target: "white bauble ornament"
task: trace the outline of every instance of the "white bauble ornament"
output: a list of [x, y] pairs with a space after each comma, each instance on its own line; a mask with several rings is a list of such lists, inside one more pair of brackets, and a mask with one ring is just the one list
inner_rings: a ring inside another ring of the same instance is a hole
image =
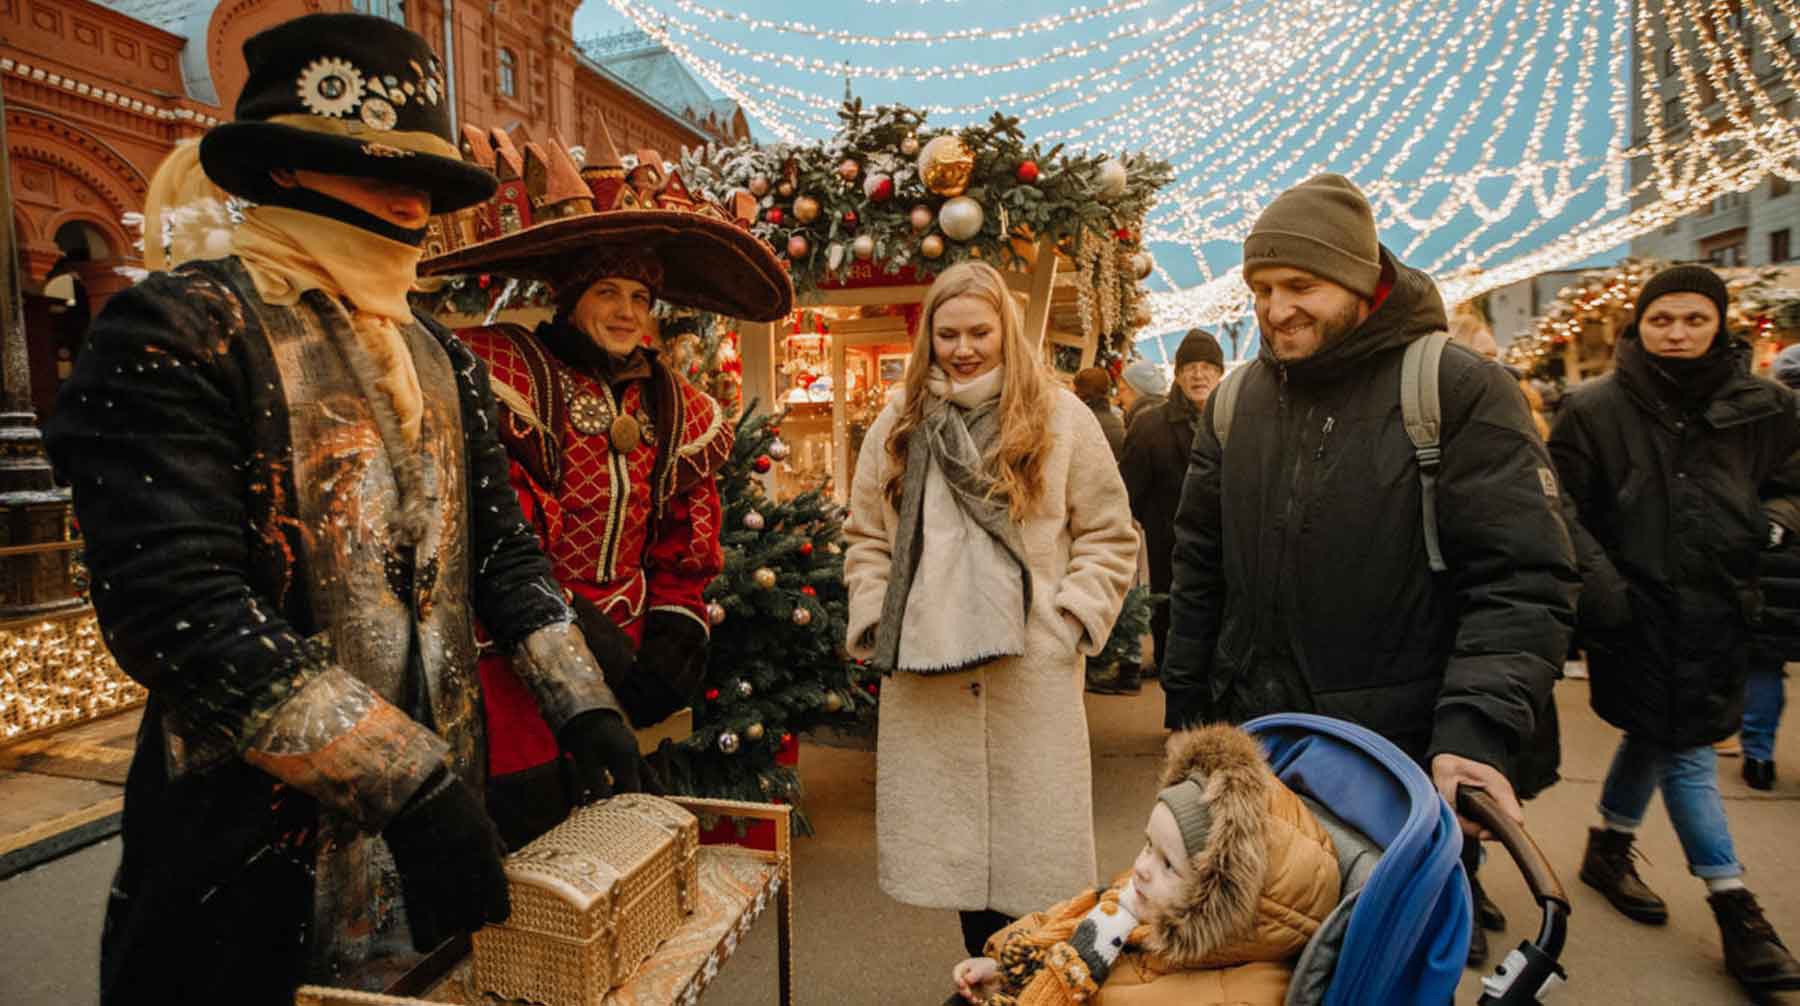
[[875, 249], [874, 239], [870, 235], [864, 234], [856, 237], [852, 242], [851, 249], [856, 258], [860, 260], [868, 260], [873, 257]]
[[741, 743], [739, 736], [735, 733], [730, 731], [724, 731], [718, 737], [718, 747], [725, 754], [735, 754], [740, 749]]
[[1140, 328], [1149, 326], [1154, 320], [1153, 309], [1147, 300], [1140, 300], [1134, 309], [1133, 320], [1134, 326]]
[[923, 231], [929, 228], [936, 217], [929, 206], [923, 204], [919, 204], [914, 206], [910, 212], [910, 223], [915, 231]]
[[1104, 200], [1116, 199], [1125, 193], [1128, 179], [1127, 171], [1123, 162], [1115, 158], [1102, 162], [1096, 176], [1099, 197]]
[[1154, 270], [1154, 259], [1148, 252], [1138, 251], [1131, 256], [1130, 262], [1135, 277], [1140, 280], [1148, 278]]
[[809, 609], [803, 606], [794, 609], [791, 617], [794, 625], [804, 627], [810, 625], [813, 619], [813, 615]]
[[707, 605], [708, 620], [713, 627], [722, 624], [727, 618], [727, 610], [721, 605], [716, 602], [712, 602]]
[[791, 450], [784, 440], [776, 439], [771, 442], [766, 450], [768, 454], [774, 461], [782, 461], [788, 458]]
[[980, 231], [984, 222], [985, 214], [981, 204], [968, 196], [957, 196], [946, 201], [938, 214], [938, 224], [946, 236], [958, 241], [966, 241], [976, 236]]
[[736, 689], [740, 697], [746, 699], [750, 698], [754, 693], [754, 687], [748, 680], [739, 680], [736, 685]]
[[833, 242], [828, 246], [827, 257], [828, 270], [835, 272], [840, 268], [844, 261], [846, 248], [842, 242]]
[[759, 199], [767, 195], [771, 186], [769, 179], [765, 176], [758, 175], [751, 178], [748, 184], [748, 188], [751, 194]]
[[760, 531], [764, 529], [765, 525], [765, 517], [759, 512], [753, 510], [746, 512], [742, 519], [743, 524], [747, 529], [755, 531]]

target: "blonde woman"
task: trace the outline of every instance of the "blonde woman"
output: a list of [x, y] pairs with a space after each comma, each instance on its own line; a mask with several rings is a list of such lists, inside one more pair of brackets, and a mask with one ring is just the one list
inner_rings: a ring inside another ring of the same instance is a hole
[[973, 261], [946, 269], [929, 289], [901, 394], [892, 398], [864, 441], [853, 486], [845, 573], [850, 595], [848, 650], [894, 672], [882, 690], [878, 741], [877, 820], [881, 887], [904, 904], [959, 910], [971, 957], [1006, 920], [1096, 882], [1088, 734], [1083, 702], [1083, 661], [1106, 641], [1136, 567], [1138, 545], [1122, 480], [1094, 413], [1054, 381], [1024, 333], [1018, 309], [998, 271]]

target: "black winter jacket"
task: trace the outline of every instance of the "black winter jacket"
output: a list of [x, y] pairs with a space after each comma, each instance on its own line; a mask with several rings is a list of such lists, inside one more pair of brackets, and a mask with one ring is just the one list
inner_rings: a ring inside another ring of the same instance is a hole
[[1674, 749], [1697, 747], [1727, 737], [1740, 726], [1747, 650], [1761, 604], [1756, 573], [1770, 532], [1765, 507], [1787, 527], [1800, 528], [1800, 468], [1796, 468], [1800, 426], [1793, 392], [1740, 371], [1731, 374], [1707, 400], [1685, 407], [1631, 327], [1619, 345], [1616, 370], [1570, 394], [1552, 432], [1551, 447], [1563, 484], [1578, 510], [1579, 524], [1573, 528], [1583, 571], [1582, 632], [1592, 678], [1590, 699], [1598, 715], [1630, 734]]
[[1173, 396], [1139, 413], [1127, 433], [1120, 470], [1129, 495], [1133, 515], [1144, 530], [1151, 589], [1157, 593], [1167, 593], [1172, 581], [1172, 560], [1176, 514], [1186, 476], [1188, 459], [1200, 414], [1178, 390]]
[[1753, 659], [1765, 664], [1779, 664], [1800, 659], [1800, 533], [1789, 533], [1780, 547], [1762, 552], [1759, 568], [1759, 584], [1762, 594], [1761, 617], [1755, 634]]
[[[1239, 391], [1228, 450], [1222, 452], [1215, 431], [1216, 393], [1209, 402], [1194, 447], [1176, 523], [1171, 627], [1163, 680], [1172, 724], [1246, 717], [1303, 707], [1371, 727], [1420, 760], [1450, 752], [1512, 772], [1513, 757], [1533, 732], [1571, 637], [1577, 579], [1548, 457], [1515, 382], [1502, 368], [1454, 344], [1445, 351], [1440, 371], [1443, 435], [1436, 503], [1446, 574], [1430, 573], [1423, 539], [1419, 474], [1400, 413], [1400, 370], [1406, 344], [1447, 326], [1441, 300], [1428, 276], [1400, 265], [1383, 249], [1384, 272], [1395, 285], [1369, 318], [1348, 336], [1303, 361], [1282, 365], [1265, 348]], [[1270, 684], [1278, 675], [1299, 678], [1289, 687]]]
[[1089, 401], [1084, 399], [1083, 403], [1094, 413], [1116, 461], [1121, 458], [1126, 432], [1124, 425], [1118, 413], [1105, 401]]

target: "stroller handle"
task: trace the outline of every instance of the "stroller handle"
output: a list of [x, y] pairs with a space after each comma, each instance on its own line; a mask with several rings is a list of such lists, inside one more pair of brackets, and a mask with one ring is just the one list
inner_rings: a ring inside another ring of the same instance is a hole
[[1569, 907], [1568, 897], [1544, 854], [1524, 828], [1504, 813], [1497, 801], [1484, 790], [1466, 785], [1457, 789], [1457, 813], [1492, 833], [1519, 867], [1534, 899], [1540, 903], [1547, 900], [1559, 903], [1566, 915]]

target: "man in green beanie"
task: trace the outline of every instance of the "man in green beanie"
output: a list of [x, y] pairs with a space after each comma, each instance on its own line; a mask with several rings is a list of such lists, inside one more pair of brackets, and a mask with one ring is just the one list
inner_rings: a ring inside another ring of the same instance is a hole
[[[1444, 349], [1437, 374], [1441, 454], [1424, 462], [1435, 479], [1435, 523], [1445, 571], [1432, 572], [1426, 540], [1422, 474], [1402, 418], [1402, 367], [1408, 344], [1447, 329], [1445, 308], [1430, 276], [1399, 263], [1379, 242], [1370, 205], [1350, 180], [1326, 173], [1284, 192], [1263, 211], [1244, 243], [1243, 275], [1253, 294], [1261, 336], [1259, 357], [1234, 374], [1232, 414], [1220, 419], [1220, 394], [1213, 394], [1198, 426], [1177, 518], [1164, 683], [1171, 727], [1299, 710], [1335, 716], [1372, 728], [1421, 762], [1451, 805], [1459, 785], [1483, 787], [1517, 819], [1523, 819], [1511, 774], [1517, 754], [1529, 743], [1569, 644], [1578, 580], [1551, 463], [1515, 382], [1501, 366], [1455, 344]], [[1475, 932], [1470, 958], [1485, 957], [1485, 938]], [[1228, 450], [1218, 432], [1229, 425]]]

